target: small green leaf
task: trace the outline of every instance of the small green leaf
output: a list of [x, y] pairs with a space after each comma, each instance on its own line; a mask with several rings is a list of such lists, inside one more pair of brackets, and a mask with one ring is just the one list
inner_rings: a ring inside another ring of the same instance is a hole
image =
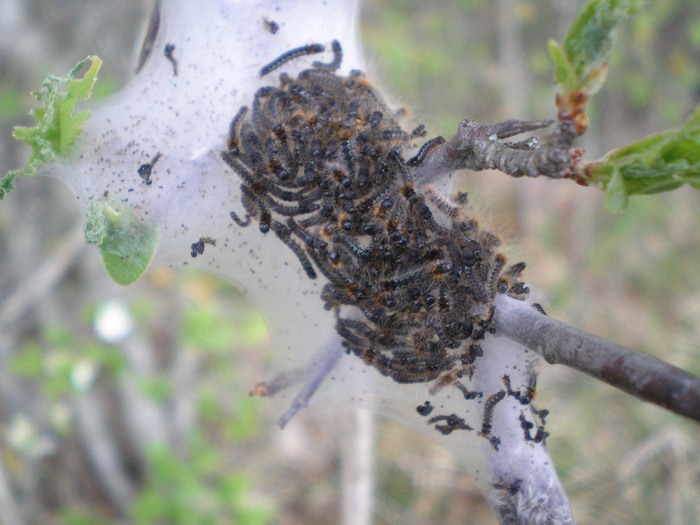
[[605, 204], [608, 211], [617, 212], [623, 211], [627, 207], [628, 201], [628, 195], [625, 188], [623, 178], [618, 170], [614, 169], [612, 175], [606, 188]]
[[564, 92], [571, 92], [575, 91], [578, 85], [578, 76], [560, 43], [550, 38], [548, 45], [550, 56], [555, 65], [555, 77], [558, 85], [562, 87]]
[[570, 28], [561, 46], [549, 43], [550, 55], [555, 64], [555, 74], [562, 93], [571, 93], [581, 91], [589, 95], [598, 91], [603, 84], [607, 73], [607, 64], [610, 51], [614, 42], [616, 29], [622, 20], [637, 13], [642, 6], [643, 0], [591, 0], [583, 6]]
[[606, 203], [610, 209], [621, 210], [626, 206], [628, 196], [638, 194], [650, 194], [672, 190], [687, 184], [700, 189], [700, 105], [682, 127], [656, 134], [622, 148], [611, 151], [600, 160], [591, 163], [582, 170], [590, 175], [591, 182], [602, 185], [606, 192]]
[[106, 270], [112, 279], [119, 284], [126, 285], [133, 283], [143, 274], [148, 267], [155, 252], [159, 237], [157, 229], [141, 221], [134, 216], [133, 210], [123, 203], [106, 198], [92, 199], [88, 207], [87, 218], [85, 230], [85, 238], [88, 243], [97, 244]]
[[[36, 125], [32, 127], [16, 126], [13, 130], [13, 137], [17, 140], [29, 144], [33, 150], [25, 167], [10, 172], [4, 177], [0, 178], [0, 200], [14, 187], [13, 182], [17, 176], [33, 176], [40, 166], [57, 158], [63, 157], [67, 154], [79, 135], [83, 125], [90, 115], [88, 109], [74, 113], [77, 101], [90, 98], [102, 61], [97, 56], [90, 56], [79, 62], [63, 79], [51, 75], [43, 82], [41, 90], [33, 93], [34, 97], [41, 105], [32, 109], [29, 114], [36, 120]], [[91, 65], [82, 78], [73, 77], [89, 60]]]
[[14, 189], [14, 184], [15, 174], [9, 173], [4, 177], [0, 179], [0, 200], [3, 200], [4, 196], [8, 193]]

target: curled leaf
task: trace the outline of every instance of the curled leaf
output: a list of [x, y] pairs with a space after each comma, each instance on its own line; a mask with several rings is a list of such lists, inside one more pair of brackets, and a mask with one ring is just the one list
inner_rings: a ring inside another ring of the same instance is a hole
[[[26, 166], [17, 170], [10, 171], [6, 176], [0, 179], [0, 201], [13, 187], [13, 181], [18, 176], [31, 176], [35, 174], [39, 166], [57, 158], [64, 157], [75, 142], [84, 123], [90, 116], [89, 110], [75, 111], [77, 101], [90, 98], [102, 61], [98, 56], [90, 56], [80, 62], [63, 78], [51, 75], [46, 78], [40, 90], [33, 93], [36, 100], [40, 105], [31, 110], [30, 114], [36, 121], [36, 125], [32, 127], [16, 126], [13, 130], [13, 138], [31, 145], [32, 152]], [[90, 66], [81, 79], [73, 76], [83, 68], [89, 60]]]
[[615, 32], [621, 21], [639, 11], [642, 5], [642, 0], [590, 0], [579, 12], [562, 44], [550, 41], [549, 48], [551, 57], [555, 65], [555, 73], [557, 81], [563, 94], [581, 91], [589, 95], [598, 91], [603, 84], [607, 73], [607, 64], [610, 52], [615, 39]]
[[134, 211], [124, 203], [106, 198], [92, 199], [88, 206], [85, 236], [87, 242], [98, 246], [106, 270], [112, 279], [119, 284], [126, 285], [133, 283], [146, 271], [154, 255], [159, 236], [157, 229], [141, 221], [134, 215]]

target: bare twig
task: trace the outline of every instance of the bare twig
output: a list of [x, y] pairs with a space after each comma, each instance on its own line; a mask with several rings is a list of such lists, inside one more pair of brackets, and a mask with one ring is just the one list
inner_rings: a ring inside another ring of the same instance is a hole
[[507, 337], [542, 355], [549, 364], [561, 364], [574, 368], [645, 401], [650, 402], [678, 414], [700, 422], [700, 378], [651, 356], [613, 343], [553, 319], [542, 314], [527, 304], [501, 294], [497, 299], [493, 323], [496, 333]]
[[582, 112], [585, 102], [571, 108], [558, 101], [560, 108], [555, 131], [540, 139], [535, 137], [516, 143], [504, 142], [503, 139], [550, 126], [555, 121], [549, 120], [521, 121], [513, 119], [493, 124], [479, 124], [468, 118], [461, 122], [455, 136], [433, 151], [423, 163], [414, 171], [414, 178], [420, 184], [425, 185], [450, 172], [465, 168], [477, 171], [489, 169], [496, 169], [515, 177], [528, 176], [532, 177], [543, 176], [554, 178], [571, 178], [582, 185], [587, 183], [576, 174], [576, 168], [583, 151], [573, 147], [574, 140], [586, 130], [587, 122]]
[[[515, 176], [527, 175], [534, 176], [550, 167], [552, 160], [548, 158], [548, 148], [538, 147], [535, 138], [531, 143], [531, 147], [525, 149], [503, 142], [502, 139], [543, 128], [553, 124], [552, 120], [528, 121], [510, 120], [494, 124], [479, 124], [469, 118], [460, 123], [456, 135], [432, 152], [428, 158], [414, 171], [414, 179], [421, 184], [427, 184], [452, 171], [468, 168], [473, 170], [498, 169]], [[557, 158], [563, 156], [558, 152]]]
[[0, 459], [0, 510], [0, 516], [4, 525], [24, 525], [27, 523], [21, 512], [19, 503], [13, 493], [10, 481], [6, 475], [7, 469], [1, 456]]
[[349, 427], [344, 446], [342, 456], [343, 516], [342, 523], [346, 525], [371, 525], [373, 516], [373, 497], [375, 481], [374, 468], [376, 464], [375, 457], [375, 429], [374, 414], [370, 411], [359, 407], [353, 409], [352, 417], [347, 421]]
[[75, 401], [75, 414], [87, 457], [95, 472], [97, 478], [110, 499], [122, 516], [127, 516], [134, 493], [134, 488], [124, 467], [117, 444], [106, 420], [104, 406], [97, 392], [93, 391], [78, 396]]
[[161, 0], [156, 0], [151, 13], [139, 54], [136, 67], [134, 72], [139, 73], [146, 61], [152, 53], [156, 38], [157, 37], [160, 24], [161, 10]]
[[305, 382], [300, 390], [293, 400], [290, 406], [279, 419], [278, 424], [282, 430], [299, 410], [307, 405], [309, 401], [343, 354], [343, 349], [337, 340], [333, 340], [330, 344], [325, 347], [321, 352], [316, 363], [312, 364], [309, 368], [308, 375]]
[[0, 330], [18, 319], [47, 292], [57, 284], [76, 260], [81, 250], [85, 244], [82, 226], [77, 226], [66, 235], [59, 244], [59, 248], [46, 259], [44, 263], [19, 284], [0, 306]]
[[121, 350], [127, 362], [127, 368], [120, 376], [120, 387], [119, 392], [123, 405], [131, 408], [125, 412], [125, 422], [129, 431], [127, 435], [138, 454], [141, 465], [148, 465], [148, 455], [150, 448], [153, 444], [165, 444], [172, 448], [174, 444], [170, 430], [171, 424], [171, 412], [163, 404], [145, 395], [143, 391], [143, 383], [157, 376], [159, 372], [158, 360], [153, 351], [151, 343], [142, 335], [137, 333], [128, 338], [121, 346]]

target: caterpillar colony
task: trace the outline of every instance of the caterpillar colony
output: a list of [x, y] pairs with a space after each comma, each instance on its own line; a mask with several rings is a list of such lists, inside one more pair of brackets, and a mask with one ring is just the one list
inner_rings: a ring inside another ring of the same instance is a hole
[[[232, 120], [223, 159], [240, 178], [245, 219], [233, 210], [230, 217], [243, 228], [254, 219], [262, 234], [272, 233], [294, 253], [309, 279], [316, 279], [319, 271], [327, 281], [319, 298], [335, 313], [336, 329], [346, 353], [353, 354], [397, 383], [436, 382], [434, 388], [453, 384], [470, 400], [483, 394], [469, 390], [460, 380], [472, 375], [474, 362], [482, 353], [479, 342], [489, 330], [496, 294], [507, 294], [522, 300], [530, 290], [520, 279], [525, 263], [507, 266], [496, 236], [480, 228], [476, 220], [464, 215], [465, 193], [451, 200], [433, 188], [421, 186], [411, 173], [445, 140], [441, 137], [428, 140], [412, 158], [404, 159], [404, 152], [415, 147], [415, 141], [427, 134], [423, 125], [408, 133], [400, 125], [401, 112], [390, 109], [360, 70], [341, 77], [337, 72], [342, 60], [342, 48], [337, 40], [332, 43], [333, 60], [327, 63], [317, 61], [293, 78], [282, 72], [278, 85], [260, 87], [249, 107], [243, 105]], [[312, 44], [288, 51], [260, 70], [261, 78], [297, 57], [324, 52], [324, 45]], [[528, 405], [531, 396], [505, 389], [485, 401], [487, 408], [481, 433], [488, 437], [493, 407], [508, 394]], [[453, 414], [430, 419], [443, 434], [456, 429], [471, 429]]]

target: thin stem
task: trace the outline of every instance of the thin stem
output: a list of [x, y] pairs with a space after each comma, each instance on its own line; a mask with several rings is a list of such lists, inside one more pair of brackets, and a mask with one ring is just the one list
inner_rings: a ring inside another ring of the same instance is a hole
[[342, 521], [343, 525], [371, 525], [373, 516], [373, 497], [375, 481], [375, 467], [376, 463], [375, 438], [376, 430], [373, 412], [356, 406], [352, 411], [352, 415], [347, 422], [348, 427], [342, 455], [342, 486], [343, 502]]
[[283, 429], [300, 409], [306, 406], [311, 398], [315, 393], [343, 354], [343, 349], [337, 340], [333, 340], [330, 344], [325, 347], [321, 352], [316, 363], [312, 364], [310, 368], [305, 382], [302, 387], [293, 400], [290, 406], [278, 420], [279, 428]]
[[13, 492], [11, 483], [9, 478], [6, 474], [9, 470], [5, 464], [3, 458], [0, 456], [0, 503], [2, 510], [3, 523], [6, 525], [26, 525], [27, 521], [25, 520], [18, 500]]
[[82, 225], [78, 225], [65, 235], [61, 240], [57, 249], [34, 271], [29, 273], [29, 277], [17, 285], [14, 291], [4, 299], [0, 307], [0, 329], [7, 327], [17, 320], [36, 304], [39, 299], [57, 284], [75, 262], [86, 244], [85, 243]]
[[492, 325], [498, 334], [505, 336], [542, 355], [549, 364], [561, 364], [574, 368], [645, 401], [650, 402], [678, 414], [700, 422], [700, 378], [649, 355], [615, 344], [544, 315], [527, 304], [504, 295], [498, 296]]
[[74, 408], [76, 412], [76, 421], [86, 452], [87, 457], [101, 485], [122, 516], [128, 515], [135, 492], [135, 488], [132, 484], [129, 476], [121, 459], [121, 454], [113, 432], [110, 431], [104, 407], [97, 392], [87, 392], [76, 397]]

